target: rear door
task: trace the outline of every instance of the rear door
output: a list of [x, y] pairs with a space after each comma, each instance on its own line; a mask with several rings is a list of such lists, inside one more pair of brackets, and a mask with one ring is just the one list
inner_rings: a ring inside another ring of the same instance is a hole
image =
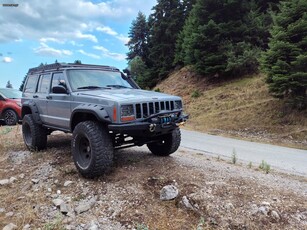
[[34, 95], [34, 98], [36, 98], [36, 102], [39, 113], [42, 121], [46, 124], [48, 121], [48, 110], [47, 112], [48, 95], [50, 90], [51, 78], [51, 73], [47, 74], [40, 75], [37, 91]]

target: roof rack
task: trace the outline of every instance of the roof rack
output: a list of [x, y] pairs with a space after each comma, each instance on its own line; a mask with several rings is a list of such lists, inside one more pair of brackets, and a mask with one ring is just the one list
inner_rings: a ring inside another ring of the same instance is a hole
[[101, 65], [82, 64], [68, 63], [52, 63], [54, 64], [43, 65], [29, 69], [28, 73], [41, 72], [43, 72], [49, 70], [57, 70], [61, 68], [77, 68], [84, 67], [97, 68], [110, 71], [119, 71], [119, 69], [111, 66]]

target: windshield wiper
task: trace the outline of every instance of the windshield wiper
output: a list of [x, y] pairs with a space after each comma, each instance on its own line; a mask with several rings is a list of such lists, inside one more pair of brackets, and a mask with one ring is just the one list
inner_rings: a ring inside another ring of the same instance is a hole
[[110, 89], [106, 87], [94, 86], [82, 86], [84, 87], [80, 87], [76, 88], [79, 90], [80, 89]]
[[129, 88], [129, 87], [122, 85], [107, 85], [107, 87], [118, 88]]

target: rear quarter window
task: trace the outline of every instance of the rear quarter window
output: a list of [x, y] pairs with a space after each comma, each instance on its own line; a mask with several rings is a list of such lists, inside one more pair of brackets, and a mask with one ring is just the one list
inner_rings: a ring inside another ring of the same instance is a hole
[[26, 83], [24, 88], [24, 92], [27, 93], [35, 93], [37, 88], [38, 75], [29, 75]]

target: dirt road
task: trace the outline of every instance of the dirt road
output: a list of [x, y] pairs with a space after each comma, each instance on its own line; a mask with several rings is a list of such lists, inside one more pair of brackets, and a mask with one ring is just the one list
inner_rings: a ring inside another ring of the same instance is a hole
[[273, 168], [300, 175], [307, 176], [307, 150], [303, 150], [291, 148], [282, 147], [274, 145], [264, 144], [240, 140], [218, 136], [206, 134], [194, 131], [182, 130], [182, 146], [191, 149], [205, 152], [214, 156], [218, 156], [231, 158], [234, 149], [238, 158], [246, 163], [252, 162], [259, 165], [263, 160], [270, 164]]

